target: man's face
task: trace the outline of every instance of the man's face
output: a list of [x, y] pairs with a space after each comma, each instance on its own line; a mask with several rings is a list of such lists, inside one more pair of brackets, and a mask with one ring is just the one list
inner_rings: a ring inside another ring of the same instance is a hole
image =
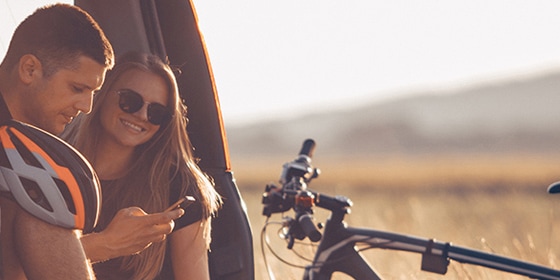
[[23, 114], [16, 119], [39, 127], [54, 134], [60, 134], [68, 123], [81, 112], [88, 113], [91, 111], [93, 95], [95, 91], [99, 89], [103, 83], [106, 71], [105, 66], [85, 56], [80, 56], [78, 66], [74, 69], [68, 69], [62, 68], [48, 78], [40, 77], [34, 80], [27, 95], [29, 99], [22, 109]]

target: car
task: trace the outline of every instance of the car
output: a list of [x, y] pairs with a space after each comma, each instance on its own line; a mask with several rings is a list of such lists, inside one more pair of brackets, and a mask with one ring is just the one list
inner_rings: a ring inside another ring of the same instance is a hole
[[75, 4], [90, 13], [98, 22], [113, 46], [116, 56], [132, 50], [150, 52], [169, 60], [170, 65], [176, 66], [180, 70], [177, 79], [181, 95], [188, 108], [188, 133], [195, 149], [195, 156], [200, 159], [199, 166], [214, 179], [218, 191], [223, 198], [224, 204], [213, 220], [211, 250], [209, 254], [209, 263], [211, 279], [238, 280], [254, 280], [254, 268], [252, 234], [244, 203], [232, 172], [229, 157], [228, 144], [216, 89], [208, 54], [197, 23], [197, 17], [191, 0], [167, 0], [163, 1], [147, 0], [75, 0]]

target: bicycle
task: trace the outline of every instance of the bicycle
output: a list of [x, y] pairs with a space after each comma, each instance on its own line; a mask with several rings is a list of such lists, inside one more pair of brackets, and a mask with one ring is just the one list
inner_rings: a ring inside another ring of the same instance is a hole
[[[267, 184], [262, 198], [263, 214], [268, 218], [261, 233], [261, 244], [265, 240], [264, 236], [272, 214], [294, 210], [294, 217], [284, 215], [282, 224], [283, 236], [288, 242], [288, 249], [292, 250], [296, 240], [308, 239], [313, 243], [318, 243], [311, 263], [305, 267], [303, 280], [320, 280], [331, 279], [334, 272], [341, 272], [359, 280], [382, 279], [378, 272], [363, 258], [361, 251], [369, 249], [385, 249], [418, 253], [422, 255], [421, 270], [445, 275], [451, 260], [461, 263], [471, 264], [538, 279], [560, 279], [560, 271], [548, 267], [517, 259], [498, 255], [431, 239], [366, 228], [350, 227], [343, 221], [352, 206], [352, 200], [343, 196], [330, 196], [308, 189], [308, 184], [320, 174], [320, 170], [310, 165], [315, 143], [312, 139], [305, 140], [297, 158], [284, 164], [280, 179], [280, 187], [274, 184]], [[313, 215], [315, 206], [330, 211], [330, 215], [325, 224], [315, 225]], [[273, 277], [267, 263], [263, 244], [262, 244], [263, 255], [271, 280]]]

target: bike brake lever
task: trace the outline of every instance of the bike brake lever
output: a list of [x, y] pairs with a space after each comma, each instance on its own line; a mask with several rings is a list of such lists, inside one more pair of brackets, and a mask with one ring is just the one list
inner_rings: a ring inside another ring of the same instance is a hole
[[287, 248], [291, 250], [293, 248], [295, 241], [294, 237], [292, 235], [288, 235], [288, 244]]

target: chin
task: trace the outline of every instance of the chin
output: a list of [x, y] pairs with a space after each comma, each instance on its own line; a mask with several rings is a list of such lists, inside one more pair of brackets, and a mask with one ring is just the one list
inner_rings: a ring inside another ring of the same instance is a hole
[[54, 127], [53, 130], [54, 130], [53, 134], [58, 135], [60, 135], [65, 129], [67, 125], [68, 124], [62, 124], [62, 125]]
[[40, 128], [54, 135], [60, 135], [63, 131], [65, 127], [66, 126], [37, 126]]

